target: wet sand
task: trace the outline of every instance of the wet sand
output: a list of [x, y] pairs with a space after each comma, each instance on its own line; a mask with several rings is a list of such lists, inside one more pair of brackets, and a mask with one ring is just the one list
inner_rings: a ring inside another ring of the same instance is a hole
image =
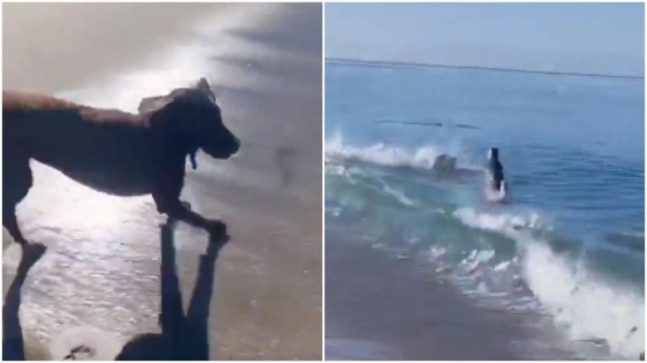
[[190, 23], [210, 13], [222, 12], [224, 17], [232, 7], [225, 4], [168, 4], [162, 7], [155, 4], [104, 3], [90, 5], [79, 3], [64, 4], [46, 3], [35, 4], [9, 3], [3, 5], [3, 87], [23, 88], [46, 92], [52, 92], [81, 85], [108, 75], [124, 67], [135, 65], [157, 48], [191, 35]]
[[[4, 87], [54, 92], [99, 84], [115, 72], [144, 64], [152, 50], [192, 36], [191, 24], [207, 15], [220, 14], [227, 25], [224, 30], [213, 31], [206, 44], [227, 44], [227, 48], [210, 59], [209, 75], [227, 124], [242, 140], [241, 152], [229, 161], [218, 161], [199, 154], [197, 171], [188, 170], [183, 198], [205, 216], [223, 218], [231, 238], [215, 257], [206, 338], [210, 359], [320, 359], [321, 353], [321, 24], [320, 4], [297, 5], [249, 4], [160, 5], [156, 4], [64, 5], [56, 10], [32, 11], [37, 5], [3, 5], [4, 13]], [[143, 333], [158, 333], [161, 302], [161, 225], [166, 221], [155, 210], [151, 197], [121, 198], [105, 195], [79, 185], [48, 167], [33, 163], [36, 183], [18, 209], [18, 217], [27, 239], [47, 245], [47, 252], [29, 272], [23, 284], [19, 313], [28, 359], [45, 358], [54, 338], [76, 327], [89, 326], [113, 334], [124, 343]], [[179, 289], [186, 310], [196, 285], [208, 280], [209, 243], [207, 234], [179, 223], [170, 238], [175, 247]], [[3, 240], [3, 283], [5, 295], [14, 278], [21, 254], [19, 247]], [[247, 9], [260, 18], [255, 22], [243, 17]]]
[[[413, 260], [404, 260], [364, 245], [353, 244], [336, 234], [327, 232], [326, 261], [326, 359], [333, 360], [361, 359], [386, 360], [515, 360], [521, 357], [547, 360], [546, 356], [533, 357], [532, 352], [525, 351], [528, 342], [532, 341], [532, 330], [520, 316], [500, 311], [473, 307], [451, 284], [440, 282], [435, 274], [425, 270]], [[554, 352], [560, 356], [564, 356], [564, 352]]]

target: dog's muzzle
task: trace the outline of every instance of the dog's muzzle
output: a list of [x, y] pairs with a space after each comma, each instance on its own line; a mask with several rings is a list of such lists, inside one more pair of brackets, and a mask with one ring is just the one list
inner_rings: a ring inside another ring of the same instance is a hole
[[218, 159], [227, 159], [234, 155], [239, 151], [241, 143], [239, 139], [234, 137], [227, 145], [223, 147], [222, 143], [219, 147], [214, 148], [202, 147], [203, 151], [204, 151], [211, 156]]

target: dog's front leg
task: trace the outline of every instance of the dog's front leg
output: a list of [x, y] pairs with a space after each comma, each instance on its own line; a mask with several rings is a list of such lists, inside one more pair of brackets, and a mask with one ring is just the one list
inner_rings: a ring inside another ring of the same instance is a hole
[[180, 178], [180, 181], [175, 180], [165, 179], [165, 183], [156, 186], [153, 192], [153, 198], [157, 206], [158, 211], [165, 214], [171, 219], [184, 221], [194, 226], [202, 228], [213, 234], [224, 235], [226, 231], [225, 224], [219, 220], [210, 220], [191, 210], [189, 203], [182, 202], [179, 198], [183, 185], [183, 178]]
[[183, 187], [183, 175], [176, 177], [166, 176], [157, 179], [153, 189], [152, 195], [159, 213], [167, 214], [171, 218], [181, 219], [180, 216], [184, 215], [189, 208], [189, 206], [182, 203], [179, 198]]

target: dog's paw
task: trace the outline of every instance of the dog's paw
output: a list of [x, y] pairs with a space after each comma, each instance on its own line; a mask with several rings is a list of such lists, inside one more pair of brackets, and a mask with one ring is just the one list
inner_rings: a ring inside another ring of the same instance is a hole
[[219, 220], [213, 220], [209, 222], [208, 227], [208, 231], [210, 235], [210, 239], [213, 241], [220, 241], [227, 233], [227, 227], [225, 223]]

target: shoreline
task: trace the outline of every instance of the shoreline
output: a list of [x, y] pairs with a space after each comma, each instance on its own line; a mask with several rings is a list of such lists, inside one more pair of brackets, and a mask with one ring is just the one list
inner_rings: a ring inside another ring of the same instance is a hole
[[[344, 342], [355, 342], [357, 347], [382, 347], [382, 351], [366, 351], [364, 359], [439, 360], [500, 360], [523, 359], [522, 355], [512, 350], [508, 342], [503, 343], [497, 335], [490, 334], [493, 327], [504, 330], [506, 336], [515, 336], [522, 340], [527, 337], [527, 332], [515, 316], [509, 316], [503, 312], [487, 311], [472, 307], [450, 284], [442, 284], [419, 269], [414, 261], [397, 259], [370, 247], [347, 244], [338, 239], [326, 244], [326, 327], [338, 327], [326, 330], [327, 358], [346, 359], [352, 354], [362, 354], [350, 350], [351, 343], [344, 347]], [[331, 352], [327, 348], [343, 350]], [[464, 330], [469, 325], [469, 331]]]

